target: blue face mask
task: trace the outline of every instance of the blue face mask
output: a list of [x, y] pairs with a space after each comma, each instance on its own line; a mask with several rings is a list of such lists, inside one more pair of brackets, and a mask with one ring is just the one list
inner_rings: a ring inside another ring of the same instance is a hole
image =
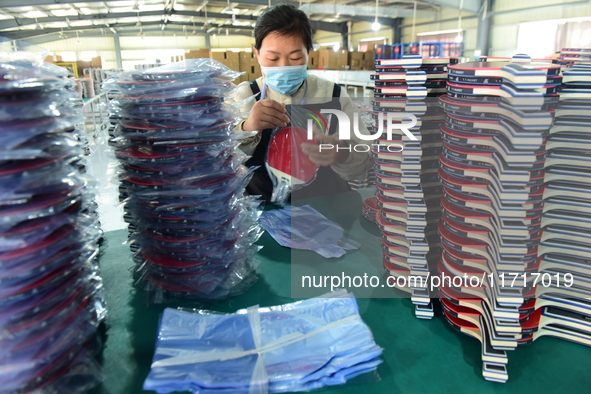
[[305, 65], [278, 67], [260, 67], [265, 77], [265, 83], [276, 92], [285, 95], [290, 95], [297, 91], [300, 86], [307, 78], [307, 65]]

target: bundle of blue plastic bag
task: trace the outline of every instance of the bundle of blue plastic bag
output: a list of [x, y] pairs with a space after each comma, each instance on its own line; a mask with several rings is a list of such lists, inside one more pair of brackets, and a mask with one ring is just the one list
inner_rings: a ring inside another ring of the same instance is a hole
[[381, 348], [375, 343], [371, 331], [360, 317], [355, 297], [341, 290], [327, 298], [316, 298], [278, 306], [260, 308], [256, 306], [240, 310], [232, 314], [220, 314], [209, 311], [186, 311], [166, 308], [161, 320], [156, 348], [150, 373], [144, 384], [144, 389], [165, 393], [177, 391], [189, 391], [195, 393], [274, 393], [306, 391], [341, 384], [358, 375], [375, 370], [380, 363]]

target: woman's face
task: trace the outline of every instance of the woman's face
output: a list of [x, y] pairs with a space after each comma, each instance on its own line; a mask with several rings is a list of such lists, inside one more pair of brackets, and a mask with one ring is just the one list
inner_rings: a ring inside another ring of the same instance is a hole
[[270, 32], [262, 41], [260, 50], [254, 49], [256, 55], [258, 59], [259, 64], [264, 67], [273, 67], [294, 66], [307, 64], [308, 60], [308, 53], [303, 41], [300, 36], [291, 35], [287, 36], [278, 34], [277, 32]]

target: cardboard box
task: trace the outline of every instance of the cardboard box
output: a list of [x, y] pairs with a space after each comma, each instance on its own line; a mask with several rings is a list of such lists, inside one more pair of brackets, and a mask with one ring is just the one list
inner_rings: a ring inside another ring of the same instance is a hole
[[354, 52], [349, 52], [349, 61], [354, 60], [363, 60], [364, 56], [364, 53], [362, 52], [352, 51]]
[[259, 64], [257, 63], [250, 66], [248, 71], [249, 73], [257, 76], [257, 77], [262, 75], [261, 68]]
[[239, 71], [240, 67], [239, 56], [238, 52], [227, 51], [221, 52], [217, 52], [211, 51], [211, 58], [225, 65], [229, 68], [233, 70]]
[[210, 58], [210, 50], [208, 49], [198, 49], [196, 50], [189, 50], [191, 51], [185, 53], [185, 59], [209, 58]]
[[102, 68], [102, 60], [100, 56], [99, 56], [91, 58], [91, 62], [92, 68]]
[[63, 62], [63, 59], [61, 55], [56, 55], [55, 58], [55, 62]]
[[336, 53], [336, 60], [335, 69], [341, 70], [345, 70], [349, 69], [348, 54], [348, 50], [346, 49], [342, 49], [337, 52]]
[[258, 65], [258, 61], [254, 52], [240, 52], [239, 55], [239, 71], [250, 72], [253, 66]]
[[259, 78], [263, 74], [257, 74], [249, 73], [248, 76], [248, 81], [251, 81]]
[[92, 66], [91, 62], [87, 61], [77, 61], [76, 64], [80, 74], [82, 74], [83, 69], [92, 68]]
[[361, 70], [363, 67], [364, 63], [364, 53], [354, 51], [356, 52], [349, 52], [348, 57], [348, 63], [350, 67], [350, 70]]
[[374, 62], [374, 54], [373, 49], [372, 51], [364, 52], [363, 54], [363, 58], [362, 69], [365, 70], [374, 70], [375, 67]]
[[350, 65], [349, 63], [350, 69], [351, 70], [362, 70], [363, 66], [362, 65], [362, 61], [357, 59], [352, 59], [354, 60], [350, 60]]
[[48, 56], [44, 59], [44, 62], [53, 63], [54, 63], [54, 59], [53, 56], [50, 55]]
[[337, 69], [337, 54], [334, 50], [330, 49], [322, 49], [318, 51], [319, 53], [319, 67], [317, 68], [324, 69]]
[[319, 67], [319, 51], [315, 50], [311, 50], [308, 56], [308, 64], [310, 69], [318, 69]]
[[251, 81], [253, 79], [256, 79], [262, 76], [262, 72], [259, 70], [255, 70], [255, 72], [251, 73], [249, 73], [249, 77], [251, 77]]

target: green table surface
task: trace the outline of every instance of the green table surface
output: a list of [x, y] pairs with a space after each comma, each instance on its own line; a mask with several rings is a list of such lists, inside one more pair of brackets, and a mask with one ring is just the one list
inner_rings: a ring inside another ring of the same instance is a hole
[[[361, 316], [373, 332], [376, 343], [383, 347], [383, 363], [379, 366], [376, 374], [362, 382], [322, 389], [323, 393], [359, 393], [369, 389], [373, 393], [538, 393], [591, 393], [591, 349], [581, 345], [544, 336], [532, 344], [509, 352], [508, 382], [504, 384], [485, 381], [481, 375], [480, 342], [452, 329], [442, 316], [440, 308], [436, 309], [436, 316], [430, 320], [416, 319], [411, 301], [406, 298], [385, 298], [392, 289], [379, 289], [368, 292], [363, 289], [351, 289], [357, 297]], [[132, 273], [134, 266], [128, 246], [124, 244], [127, 234], [126, 230], [106, 232], [106, 246], [100, 262], [109, 312], [106, 322], [106, 344], [98, 360], [102, 363], [105, 381], [91, 393], [143, 393], [142, 384], [148, 374], [155, 345], [159, 318], [164, 306], [147, 306], [145, 293], [132, 287]], [[279, 246], [267, 233], [257, 243], [265, 247], [258, 253], [260, 263], [258, 281], [244, 294], [207, 307], [212, 310], [231, 312], [257, 304], [263, 306], [275, 305], [296, 301], [291, 296], [292, 259], [306, 262], [296, 271], [314, 272], [315, 262], [327, 265], [323, 258], [310, 251], [295, 251]], [[362, 243], [361, 248], [331, 262], [341, 271], [346, 267], [347, 272], [365, 272], [371, 275], [383, 275], [379, 232], [375, 226], [361, 216], [361, 201], [374, 193], [373, 188], [349, 193], [338, 198], [322, 198], [310, 200], [310, 204], [343, 227], [349, 237]]]

